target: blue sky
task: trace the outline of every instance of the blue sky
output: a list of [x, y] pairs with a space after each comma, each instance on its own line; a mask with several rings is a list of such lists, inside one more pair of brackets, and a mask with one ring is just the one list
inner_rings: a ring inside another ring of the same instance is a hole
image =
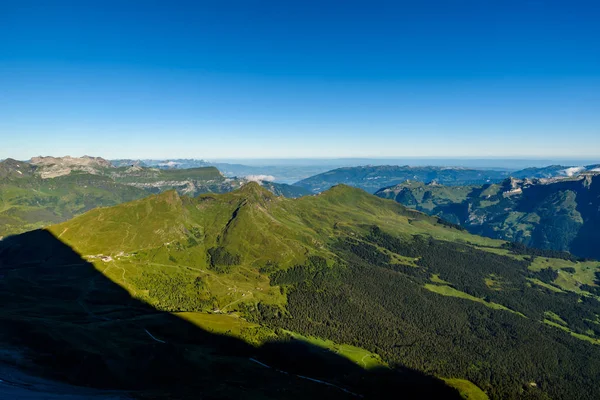
[[98, 155], [110, 158], [235, 158], [336, 157], [600, 157], [600, 6], [591, 1], [466, 1], [276, 1], [54, 1], [0, 0], [0, 156], [24, 159], [37, 155]]

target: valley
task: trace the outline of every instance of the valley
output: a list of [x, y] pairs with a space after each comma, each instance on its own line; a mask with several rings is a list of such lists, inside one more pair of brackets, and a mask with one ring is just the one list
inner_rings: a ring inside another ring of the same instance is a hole
[[412, 181], [379, 190], [376, 195], [380, 197], [393, 199], [404, 205], [442, 218], [452, 223], [460, 225], [472, 233], [517, 242], [531, 247], [549, 250], [570, 252], [579, 257], [599, 259], [600, 254], [596, 245], [599, 239], [597, 227], [600, 222], [600, 174], [594, 171], [569, 177], [538, 179], [522, 179], [510, 178], [496, 184], [461, 186], [450, 186]]

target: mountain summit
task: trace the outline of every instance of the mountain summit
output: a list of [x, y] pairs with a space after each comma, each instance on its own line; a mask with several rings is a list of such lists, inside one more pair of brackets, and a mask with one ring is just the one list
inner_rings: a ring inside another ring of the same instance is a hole
[[0, 162], [0, 179], [17, 179], [26, 177], [30, 177], [34, 174], [35, 168], [26, 162], [14, 160], [15, 159], [8, 158]]

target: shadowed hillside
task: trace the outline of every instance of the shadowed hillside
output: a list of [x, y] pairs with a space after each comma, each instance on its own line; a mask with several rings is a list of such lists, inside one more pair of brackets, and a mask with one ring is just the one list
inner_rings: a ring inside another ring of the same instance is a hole
[[0, 312], [0, 338], [3, 349], [11, 349], [20, 354], [17, 364], [30, 372], [76, 385], [121, 390], [135, 398], [352, 398], [360, 395], [381, 398], [391, 394], [405, 398], [454, 398], [457, 393], [436, 379], [408, 369], [393, 370], [385, 368], [366, 370], [332, 352], [292, 339], [253, 346], [233, 337], [209, 332], [173, 314], [160, 311], [136, 299], [48, 231], [39, 230], [7, 238], [0, 242], [0, 300], [3, 306]]

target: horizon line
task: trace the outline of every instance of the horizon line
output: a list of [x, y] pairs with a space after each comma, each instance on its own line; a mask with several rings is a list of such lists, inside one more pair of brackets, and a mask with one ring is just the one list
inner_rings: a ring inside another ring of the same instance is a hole
[[14, 158], [10, 156], [6, 157], [1, 157], [0, 160], [13, 159], [24, 162], [30, 161], [34, 157], [47, 157], [62, 158], [67, 157], [78, 158], [87, 157], [102, 158], [109, 161], [116, 160], [155, 160], [159, 161], [178, 160], [212, 161], [235, 160], [367, 160], [371, 159], [382, 160], [399, 160], [403, 159], [430, 160], [521, 160], [525, 161], [532, 160], [540, 161], [567, 160], [600, 160], [600, 155], [566, 156], [512, 156], [508, 155], [488, 156], [405, 156], [350, 156], [328, 157], [312, 157], [308, 156], [286, 157], [188, 157], [184, 156], [166, 157], [139, 156], [137, 157], [106, 157], [97, 155], [93, 156], [88, 154], [74, 156], [66, 154], [67, 155], [40, 155], [32, 156], [26, 159]]

